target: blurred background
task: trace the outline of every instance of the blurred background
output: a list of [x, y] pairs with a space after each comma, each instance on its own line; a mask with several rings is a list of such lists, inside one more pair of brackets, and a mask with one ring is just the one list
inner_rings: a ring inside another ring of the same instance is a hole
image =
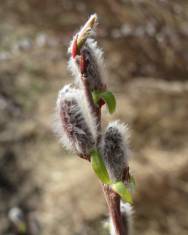
[[132, 151], [131, 170], [136, 179], [137, 187], [134, 195], [135, 205], [134, 223], [135, 234], [152, 235], [188, 235], [188, 97], [188, 0], [78, 0], [0, 0], [0, 159], [0, 234], [15, 234], [8, 217], [8, 213], [11, 208], [17, 207], [21, 208], [26, 218], [36, 221], [40, 226], [40, 232], [35, 234], [51, 235], [102, 235], [107, 234], [104, 228], [104, 223], [107, 218], [107, 207], [98, 181], [87, 162], [65, 152], [52, 132], [53, 115], [58, 90], [66, 83], [70, 83], [72, 78], [67, 70], [67, 47], [72, 36], [86, 20], [90, 14], [96, 12], [99, 17], [97, 37], [99, 44], [104, 50], [105, 61], [109, 76], [107, 78], [108, 87], [117, 97], [117, 112], [110, 117], [104, 109], [104, 125], [108, 121], [116, 118], [128, 123], [131, 130], [131, 147]]

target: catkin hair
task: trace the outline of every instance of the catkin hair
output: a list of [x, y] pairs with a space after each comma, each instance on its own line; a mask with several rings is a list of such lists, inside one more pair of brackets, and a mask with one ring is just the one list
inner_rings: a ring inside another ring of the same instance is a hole
[[104, 161], [111, 179], [114, 181], [122, 180], [123, 178], [124, 169], [128, 166], [128, 153], [129, 153], [127, 141], [128, 132], [126, 131], [128, 130], [126, 126], [118, 121], [114, 121], [109, 124], [103, 136], [102, 141], [102, 150]]
[[[86, 109], [84, 112], [81, 104], [82, 94], [76, 89], [69, 86], [65, 86], [59, 93], [57, 104], [57, 115], [56, 113], [58, 125], [57, 129], [60, 137], [60, 140], [67, 149], [75, 152], [82, 155], [87, 156], [95, 145], [95, 133], [88, 123], [88, 116], [85, 115]], [[90, 120], [89, 124], [93, 123]]]

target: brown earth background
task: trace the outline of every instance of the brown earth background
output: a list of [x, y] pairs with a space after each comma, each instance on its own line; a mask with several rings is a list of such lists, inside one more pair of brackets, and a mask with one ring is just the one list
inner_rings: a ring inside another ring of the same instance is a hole
[[95, 12], [99, 15], [98, 36], [99, 45], [103, 48], [108, 75], [107, 79], [108, 87], [117, 97], [117, 112], [111, 116], [104, 110], [104, 127], [109, 120], [120, 119], [129, 125], [131, 132], [131, 140], [132, 158], [130, 163], [132, 171], [136, 178], [137, 186], [134, 195], [134, 219], [135, 235], [188, 235], [188, 229], [188, 0], [182, 0], [87, 0], [0, 0], [0, 158], [0, 234], [8, 234], [9, 229], [8, 212], [12, 207], [20, 207], [39, 222], [41, 228], [40, 235], [106, 235], [104, 224], [107, 217], [107, 208], [97, 179], [88, 163], [64, 151], [52, 131], [53, 115], [58, 90], [72, 79], [66, 67], [67, 61], [67, 48], [71, 37], [85, 21], [91, 13]]

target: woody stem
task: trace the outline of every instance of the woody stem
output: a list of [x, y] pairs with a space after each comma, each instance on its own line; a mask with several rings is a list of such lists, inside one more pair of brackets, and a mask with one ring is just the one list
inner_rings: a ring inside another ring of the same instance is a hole
[[[116, 235], [126, 235], [128, 234], [126, 230], [127, 226], [124, 225], [124, 223], [120, 208], [120, 197], [117, 193], [112, 190], [110, 186], [106, 185], [102, 185], [103, 190], [108, 207], [109, 212], [112, 220], [113, 226], [116, 232]], [[82, 73], [81, 77], [83, 84], [85, 95], [90, 108], [91, 113], [92, 112], [96, 119], [97, 130], [98, 134], [97, 141], [97, 146], [100, 142], [101, 136], [101, 108], [96, 106], [94, 103], [93, 99], [89, 86], [87, 79], [86, 74]]]
[[114, 230], [115, 228], [116, 235], [127, 235], [126, 230], [125, 226], [124, 228], [123, 220], [120, 209], [120, 196], [110, 188], [111, 187], [107, 185], [103, 185], [103, 190], [108, 207], [109, 213], [113, 224]]

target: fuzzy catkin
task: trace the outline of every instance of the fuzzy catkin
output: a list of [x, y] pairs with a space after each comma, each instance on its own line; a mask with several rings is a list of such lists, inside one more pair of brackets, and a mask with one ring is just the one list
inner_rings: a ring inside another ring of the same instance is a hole
[[57, 103], [57, 114], [58, 124], [58, 132], [62, 142], [66, 148], [77, 153], [77, 154], [81, 154], [83, 156], [88, 156], [90, 152], [95, 145], [95, 139], [91, 129], [88, 124], [84, 113], [82, 108], [80, 104], [79, 104], [81, 100], [81, 94], [77, 89], [69, 87], [70, 86], [65, 86], [60, 92]]
[[94, 141], [90, 131], [86, 123], [82, 114], [79, 109], [78, 103], [74, 99], [70, 101], [66, 100], [62, 101], [61, 104], [60, 116], [62, 123], [62, 125], [67, 135], [78, 153], [84, 155], [88, 155], [94, 144]]
[[105, 88], [105, 86], [102, 78], [103, 76], [104, 64], [102, 56], [102, 51], [97, 47], [97, 43], [92, 39], [87, 39], [86, 43], [85, 44], [82, 48], [80, 52], [81, 56], [83, 56], [85, 63], [85, 70], [84, 72], [89, 85], [89, 87], [91, 91], [96, 90], [104, 90]]
[[104, 134], [102, 141], [102, 150], [104, 161], [111, 179], [114, 181], [122, 180], [123, 178], [124, 169], [128, 166], [128, 155], [127, 134], [127, 129], [125, 125], [117, 121], [116, 121], [109, 124]]
[[[106, 85], [105, 84], [104, 80], [106, 72], [103, 57], [103, 53], [101, 49], [97, 46], [97, 42], [93, 39], [88, 37], [85, 43], [80, 50], [79, 54], [74, 57], [72, 56], [71, 55], [68, 64], [68, 67], [73, 76], [75, 80], [75, 83], [79, 85], [81, 88], [82, 84], [81, 76], [83, 72], [89, 84], [90, 91], [97, 90], [105, 90]], [[72, 41], [68, 50], [68, 52], [70, 55], [72, 50], [75, 37]], [[81, 72], [83, 65], [84, 62], [84, 73], [82, 70]], [[83, 61], [84, 59], [83, 63], [80, 61]]]
[[16, 225], [22, 222], [23, 222], [24, 218], [24, 217], [23, 213], [21, 209], [16, 207], [12, 207], [14, 208], [11, 208], [8, 214], [9, 219], [12, 223]]

